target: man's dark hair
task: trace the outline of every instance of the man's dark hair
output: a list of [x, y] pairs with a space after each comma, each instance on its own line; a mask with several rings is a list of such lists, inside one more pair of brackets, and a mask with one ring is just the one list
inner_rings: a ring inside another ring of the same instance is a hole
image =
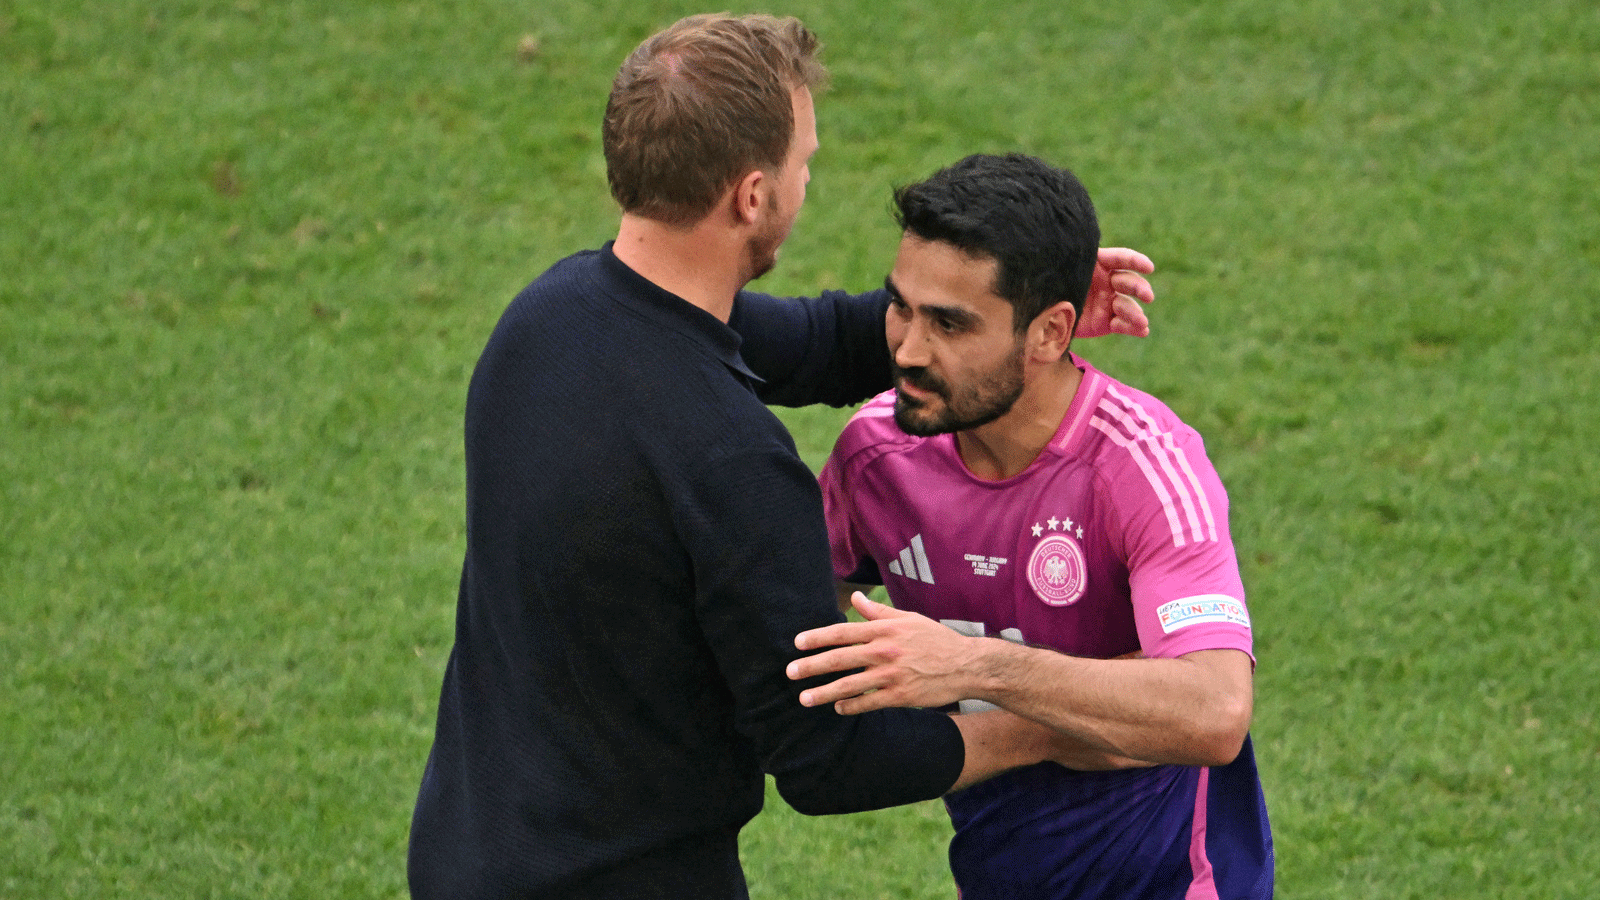
[[995, 259], [998, 269], [994, 293], [1012, 304], [1015, 331], [1021, 333], [1044, 309], [1066, 299], [1080, 316], [1097, 262], [1100, 233], [1094, 208], [1085, 188], [1073, 173], [1023, 154], [970, 156], [915, 184], [895, 190], [895, 218], [903, 230], [922, 239], [950, 244], [972, 256]]

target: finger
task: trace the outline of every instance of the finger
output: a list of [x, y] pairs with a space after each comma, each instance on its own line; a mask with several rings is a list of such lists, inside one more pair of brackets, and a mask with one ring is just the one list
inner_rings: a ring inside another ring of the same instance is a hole
[[796, 648], [802, 650], [811, 650], [828, 647], [864, 643], [876, 636], [877, 630], [868, 623], [845, 622], [800, 632], [795, 639]]
[[896, 705], [888, 692], [881, 690], [836, 702], [833, 707], [838, 715], [857, 715], [891, 707]]
[[864, 668], [883, 661], [869, 650], [862, 649], [863, 645], [851, 645], [791, 661], [785, 668], [786, 675], [792, 680], [802, 680], [831, 673]]
[[1131, 322], [1121, 319], [1114, 319], [1110, 324], [1109, 332], [1138, 338], [1150, 337], [1150, 329], [1147, 322]]
[[1131, 296], [1145, 303], [1153, 302], [1155, 298], [1155, 292], [1149, 281], [1139, 274], [1127, 271], [1112, 272], [1108, 282], [1113, 292], [1117, 294]]
[[1118, 293], [1112, 303], [1113, 316], [1123, 318], [1133, 322], [1147, 319], [1147, 315], [1144, 309], [1144, 302], [1126, 293]]
[[1138, 301], [1124, 295], [1118, 295], [1113, 303], [1113, 315], [1110, 327], [1113, 332], [1138, 337], [1149, 336], [1149, 321]]
[[798, 698], [803, 706], [812, 707], [835, 703], [857, 697], [870, 691], [876, 691], [881, 685], [878, 678], [868, 671], [844, 677], [820, 686], [802, 691]]
[[852, 603], [857, 612], [870, 621], [889, 618], [903, 617], [911, 614], [905, 611], [899, 610], [891, 606], [870, 600], [863, 592], [857, 591], [851, 597]]
[[1110, 270], [1129, 270], [1148, 274], [1155, 270], [1155, 266], [1152, 260], [1143, 253], [1127, 248], [1099, 248], [1097, 260], [1100, 265]]

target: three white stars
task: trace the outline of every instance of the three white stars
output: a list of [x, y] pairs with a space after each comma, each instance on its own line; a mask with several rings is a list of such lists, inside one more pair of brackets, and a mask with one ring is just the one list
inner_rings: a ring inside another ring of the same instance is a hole
[[[1070, 534], [1075, 533], [1076, 537], [1082, 540], [1084, 533], [1081, 525], [1077, 525], [1069, 518], [1064, 520], [1052, 517], [1043, 524], [1049, 525], [1049, 530], [1054, 531], [1060, 530]], [[1044, 525], [1036, 522], [1032, 527], [1032, 535], [1039, 538], [1044, 530]]]

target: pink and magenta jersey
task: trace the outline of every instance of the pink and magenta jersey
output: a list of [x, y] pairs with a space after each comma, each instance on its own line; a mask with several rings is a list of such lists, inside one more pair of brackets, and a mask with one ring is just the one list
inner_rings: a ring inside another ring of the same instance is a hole
[[[966, 469], [952, 434], [921, 438], [904, 434], [893, 421], [893, 391], [865, 403], [842, 433], [821, 475], [835, 574], [842, 581], [884, 584], [896, 606], [930, 616], [966, 634], [994, 636], [1097, 659], [1135, 652], [1168, 659], [1199, 650], [1236, 649], [1253, 655], [1250, 620], [1229, 530], [1226, 493], [1205, 453], [1202, 439], [1157, 399], [1114, 380], [1074, 355], [1085, 376], [1053, 440], [1025, 471], [1005, 481], [985, 481]], [[951, 845], [952, 868], [965, 900], [1004, 896], [1202, 898], [1271, 896], [1271, 840], [1249, 740], [1236, 762], [1216, 769], [1170, 766], [1110, 773], [1078, 773], [1049, 763], [1010, 773], [953, 796], [947, 802], [958, 833]]]

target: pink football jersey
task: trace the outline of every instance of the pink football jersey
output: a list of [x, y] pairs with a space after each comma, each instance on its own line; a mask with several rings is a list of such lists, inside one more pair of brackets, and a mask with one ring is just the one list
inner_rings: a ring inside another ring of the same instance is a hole
[[1085, 378], [1052, 441], [1026, 470], [1011, 479], [990, 482], [971, 474], [960, 457], [954, 434], [917, 438], [903, 433], [893, 420], [893, 391], [867, 402], [845, 427], [821, 475], [835, 574], [840, 580], [884, 584], [896, 606], [930, 616], [968, 634], [987, 634], [1087, 657], [1109, 658], [1135, 651], [1164, 659], [1211, 648], [1252, 651], [1250, 621], [1228, 525], [1227, 496], [1198, 435], [1163, 403], [1100, 372], [1074, 355]]

